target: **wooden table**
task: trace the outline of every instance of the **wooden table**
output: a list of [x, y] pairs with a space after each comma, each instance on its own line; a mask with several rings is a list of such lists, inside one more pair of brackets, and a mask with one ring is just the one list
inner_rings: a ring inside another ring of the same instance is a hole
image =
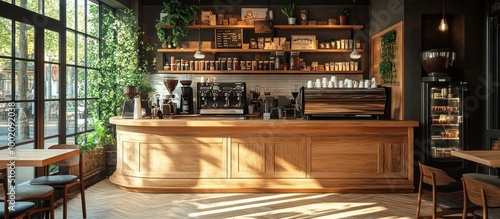
[[15, 161], [15, 166], [25, 166], [42, 167], [51, 164], [55, 162], [60, 161], [78, 154], [80, 152], [76, 149], [15, 149], [15, 158], [9, 158], [9, 149], [0, 150], [0, 168], [5, 167], [12, 161]]
[[468, 151], [451, 151], [451, 155], [465, 159], [471, 161], [485, 165], [486, 165], [491, 167], [500, 168], [500, 151], [490, 150], [470, 150]]

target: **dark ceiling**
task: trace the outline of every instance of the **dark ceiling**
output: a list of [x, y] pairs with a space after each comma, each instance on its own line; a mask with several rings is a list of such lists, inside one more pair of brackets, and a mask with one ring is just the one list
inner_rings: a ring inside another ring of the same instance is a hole
[[[279, 0], [281, 1], [275, 0], [269, 0], [269, 4], [272, 5], [285, 5], [293, 3], [297, 5], [353, 5], [355, 1], [351, 0]], [[201, 5], [212, 5], [210, 4], [219, 5], [268, 5], [268, 0], [201, 0]], [[162, 5], [165, 0], [141, 0], [143, 5]], [[370, 0], [356, 0], [357, 5], [370, 5]], [[184, 2], [192, 4], [198, 4], [198, 0], [181, 0]]]

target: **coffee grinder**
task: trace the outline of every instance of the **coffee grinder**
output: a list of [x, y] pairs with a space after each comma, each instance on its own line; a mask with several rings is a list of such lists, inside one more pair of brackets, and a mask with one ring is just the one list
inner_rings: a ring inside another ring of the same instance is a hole
[[137, 86], [133, 86], [127, 85], [123, 87], [123, 94], [126, 98], [124, 101], [122, 112], [122, 118], [127, 119], [132, 119], [134, 115], [134, 97], [138, 94], [138, 90]]
[[182, 85], [181, 89], [182, 93], [181, 98], [181, 114], [193, 114], [193, 89], [190, 87], [192, 82], [191, 80], [180, 80], [181, 85]]
[[149, 93], [145, 92], [140, 92], [141, 102], [141, 108], [145, 110], [145, 116], [151, 116], [151, 112], [152, 104], [149, 98]]

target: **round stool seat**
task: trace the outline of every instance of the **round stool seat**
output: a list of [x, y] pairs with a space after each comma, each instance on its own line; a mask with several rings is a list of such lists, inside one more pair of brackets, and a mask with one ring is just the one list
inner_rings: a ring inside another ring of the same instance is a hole
[[[23, 185], [19, 186], [16, 186], [16, 200], [23, 201], [21, 200], [26, 200], [42, 198], [48, 196], [53, 193], [54, 189], [53, 187], [44, 185]], [[0, 198], [0, 202], [4, 200], [3, 194]]]

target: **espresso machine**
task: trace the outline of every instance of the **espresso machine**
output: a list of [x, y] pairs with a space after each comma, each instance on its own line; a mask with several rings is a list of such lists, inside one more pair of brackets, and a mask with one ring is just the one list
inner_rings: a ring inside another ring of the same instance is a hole
[[180, 82], [182, 86], [181, 89], [182, 94], [181, 95], [181, 102], [180, 113], [183, 114], [193, 114], [193, 89], [190, 87], [192, 82], [191, 80], [181, 80]]
[[219, 82], [206, 83], [202, 82], [197, 82], [197, 101], [198, 113], [201, 115], [244, 115], [247, 107], [246, 102], [246, 83], [242, 82], [225, 83]]

